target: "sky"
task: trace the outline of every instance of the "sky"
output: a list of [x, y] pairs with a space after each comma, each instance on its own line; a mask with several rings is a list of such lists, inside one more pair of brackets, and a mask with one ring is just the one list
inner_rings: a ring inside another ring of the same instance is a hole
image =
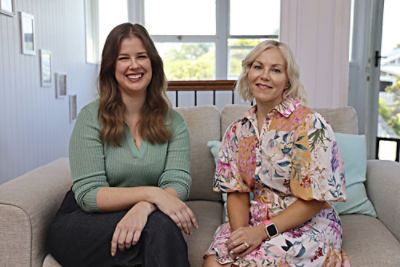
[[384, 55], [393, 50], [400, 42], [400, 0], [385, 0], [384, 13], [383, 22], [382, 41], [381, 54]]
[[[146, 0], [145, 5], [150, 12], [146, 12], [146, 28], [153, 34], [206, 34], [215, 35], [215, 9], [209, 7], [215, 5], [215, 0], [188, 0], [184, 1], [180, 0]], [[232, 34], [266, 34], [273, 34], [279, 28], [280, 0], [247, 0], [244, 6], [242, 0], [231, 0], [231, 23], [230, 25]], [[383, 24], [381, 54], [385, 55], [394, 49], [400, 41], [400, 0], [385, 0]], [[102, 0], [100, 3], [100, 17], [108, 16], [108, 20], [100, 20], [100, 26], [103, 30], [100, 33], [100, 47], [102, 48], [105, 39], [110, 30], [116, 25], [127, 20], [126, 0], [116, 0], [112, 1]], [[181, 9], [171, 9], [172, 3], [181, 7]], [[193, 10], [193, 12], [181, 12], [184, 7], [189, 7], [188, 10]], [[186, 19], [182, 19], [182, 15], [188, 16]], [[116, 16], [109, 16], [112, 14], [119, 14]], [[259, 7], [254, 10], [254, 6]]]

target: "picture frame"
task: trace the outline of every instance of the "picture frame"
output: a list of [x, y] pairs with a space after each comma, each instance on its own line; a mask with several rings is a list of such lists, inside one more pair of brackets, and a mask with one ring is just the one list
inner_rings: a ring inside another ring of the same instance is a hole
[[0, 13], [6, 15], [10, 16], [14, 16], [15, 12], [15, 0], [0, 0]]
[[51, 59], [52, 55], [51, 51], [43, 49], [41, 49], [40, 52], [40, 64], [41, 82], [41, 86], [44, 87], [50, 87], [52, 84], [52, 72]]
[[77, 117], [77, 96], [76, 94], [73, 94], [69, 95], [69, 112], [70, 122], [73, 122]]
[[61, 73], [57, 72], [56, 74], [55, 72], [55, 92], [56, 98], [61, 98], [66, 96], [67, 94], [67, 76], [65, 73]]
[[21, 50], [22, 54], [29, 55], [35, 55], [36, 53], [36, 46], [35, 41], [36, 43], [35, 31], [35, 27], [34, 16], [30, 14], [23, 12], [19, 12], [20, 16], [21, 48]]

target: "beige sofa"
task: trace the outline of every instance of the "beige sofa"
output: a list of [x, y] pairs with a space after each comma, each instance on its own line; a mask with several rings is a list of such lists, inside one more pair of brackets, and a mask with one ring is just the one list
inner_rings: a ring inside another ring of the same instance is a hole
[[[28, 173], [0, 186], [0, 266], [16, 267], [21, 266], [60, 266], [51, 256], [47, 254], [44, 243], [47, 228], [71, 183], [68, 159], [62, 158]], [[361, 215], [342, 215], [344, 233], [343, 244], [345, 250], [349, 255], [352, 266], [400, 266], [400, 198], [398, 194], [400, 190], [400, 164], [395, 162], [370, 160], [367, 169], [367, 192], [378, 214], [378, 218]], [[247, 110], [248, 106], [230, 105], [224, 108], [221, 113], [213, 106], [204, 106], [178, 109], [187, 122], [191, 134], [192, 156], [192, 174], [193, 182], [190, 197], [187, 203], [193, 210], [197, 217], [200, 227], [193, 235], [185, 237], [188, 243], [190, 262], [193, 267], [201, 266], [203, 253], [207, 248], [217, 226], [221, 224], [223, 216], [223, 207], [220, 194], [212, 193], [212, 186], [214, 167], [214, 162], [207, 146], [208, 140], [219, 140], [230, 122], [241, 115]], [[348, 107], [337, 109], [317, 109], [330, 122], [336, 132], [357, 133], [357, 119], [354, 109]]]

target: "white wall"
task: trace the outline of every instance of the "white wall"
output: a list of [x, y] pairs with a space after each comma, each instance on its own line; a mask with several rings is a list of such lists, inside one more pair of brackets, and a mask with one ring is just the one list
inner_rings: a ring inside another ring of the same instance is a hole
[[281, 25], [280, 40], [287, 43], [291, 48], [294, 53], [300, 68], [301, 79], [305, 86], [307, 94], [308, 105], [312, 107], [339, 107], [346, 106], [348, 102], [349, 45], [351, 1], [343, 0], [281, 0]]
[[[68, 146], [69, 138], [73, 125], [69, 120], [69, 107], [68, 98], [55, 99], [54, 79], [51, 87], [41, 88], [40, 82], [39, 53], [36, 49], [35, 57], [21, 54], [20, 44], [19, 15], [11, 17], [0, 14], [0, 183], [7, 181], [29, 170], [49, 162], [59, 157], [68, 155]], [[84, 1], [78, 0], [16, 0], [16, 10], [32, 14], [35, 18], [36, 29], [35, 33], [37, 49], [46, 49], [52, 51], [52, 63], [53, 71], [65, 72], [68, 76], [68, 91], [77, 93], [78, 99], [78, 110], [84, 105], [94, 99], [96, 94], [96, 83], [97, 66], [85, 63]]]
[[[31, 169], [39, 166], [59, 157], [68, 155], [69, 136], [73, 126], [69, 121], [68, 99], [55, 99], [54, 86], [47, 88], [40, 87], [39, 53], [35, 56], [22, 55], [20, 51], [19, 16], [9, 17], [0, 14], [0, 183], [7, 181]], [[281, 40], [287, 42], [294, 52], [301, 69], [301, 77], [307, 90], [309, 105], [313, 107], [337, 107], [347, 105], [349, 33], [350, 29], [350, 1], [338, 0], [282, 0], [281, 19]], [[84, 1], [76, 0], [16, 0], [16, 11], [23, 11], [35, 15], [37, 48], [51, 50], [53, 54], [53, 70], [68, 73], [68, 90], [76, 92], [78, 96], [78, 109], [95, 98], [96, 93], [95, 84], [97, 72], [96, 65], [85, 64]], [[230, 93], [221, 92], [217, 98], [217, 105], [221, 106], [226, 99], [230, 103]], [[199, 96], [199, 104], [208, 99], [209, 95]], [[192, 101], [192, 94], [182, 97]], [[169, 95], [174, 103], [174, 95]], [[236, 103], [240, 102], [236, 96]]]

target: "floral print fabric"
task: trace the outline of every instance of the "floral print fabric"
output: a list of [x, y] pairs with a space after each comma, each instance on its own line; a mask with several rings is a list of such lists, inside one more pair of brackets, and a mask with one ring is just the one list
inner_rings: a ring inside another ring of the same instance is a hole
[[[256, 116], [256, 106], [252, 107], [243, 117], [230, 125], [224, 136], [219, 153], [214, 183], [214, 191], [223, 192], [253, 192], [254, 198], [250, 204], [250, 220], [249, 225], [254, 226], [277, 215], [298, 199], [328, 201], [346, 201], [344, 169], [333, 131], [321, 115], [302, 105], [295, 99], [289, 97], [269, 113], [259, 133]], [[334, 208], [326, 208], [301, 226], [283, 233], [269, 241], [264, 241], [259, 247], [243, 258], [234, 262], [237, 266], [349, 266], [348, 256], [341, 250], [342, 232], [340, 220]], [[216, 254], [217, 260], [221, 265], [232, 261], [224, 244], [230, 235], [230, 226], [227, 222], [219, 227], [206, 254]]]

